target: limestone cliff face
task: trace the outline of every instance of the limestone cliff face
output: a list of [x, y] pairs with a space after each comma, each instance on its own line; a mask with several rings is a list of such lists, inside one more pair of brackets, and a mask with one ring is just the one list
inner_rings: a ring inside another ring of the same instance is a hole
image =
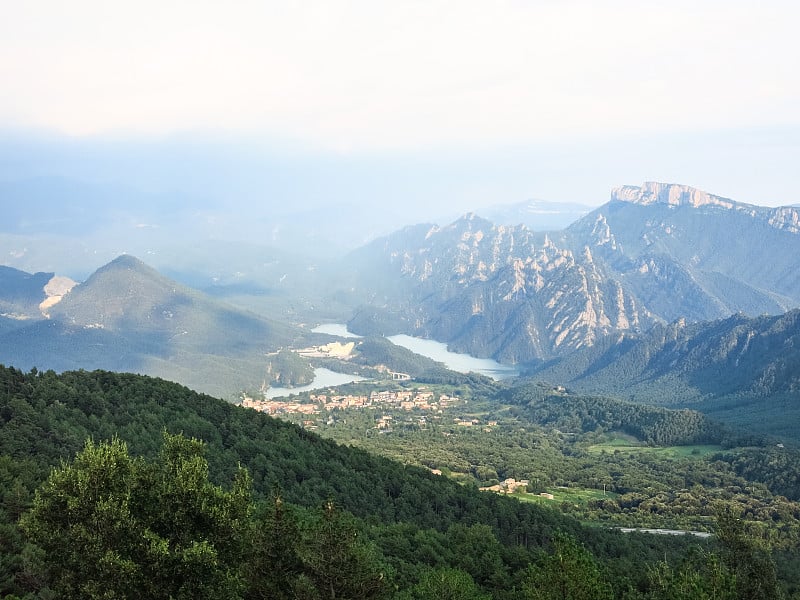
[[588, 244], [596, 258], [649, 310], [668, 322], [684, 317], [690, 321], [714, 320], [739, 312], [750, 315], [782, 313], [800, 305], [800, 218], [800, 211], [794, 206], [771, 208], [741, 203], [686, 186], [651, 182], [640, 186], [623, 186], [612, 191], [611, 201], [570, 226], [559, 239], [560, 244], [575, 251]]
[[659, 204], [675, 207], [687, 206], [695, 208], [708, 207], [717, 207], [734, 211], [747, 215], [755, 220], [767, 222], [770, 226], [796, 234], [800, 233], [800, 209], [796, 206], [786, 206], [773, 208], [751, 205], [708, 193], [686, 185], [672, 184], [656, 182], [646, 182], [641, 186], [625, 185], [612, 190], [610, 200], [635, 204], [644, 206]]
[[401, 234], [388, 237], [383, 247], [388, 269], [406, 282], [411, 298], [402, 310], [414, 314], [408, 318], [408, 332], [446, 341], [455, 349], [512, 362], [521, 362], [548, 357], [591, 344], [599, 337], [616, 330], [638, 329], [653, 322], [652, 315], [640, 309], [636, 300], [595, 261], [588, 246], [577, 253], [557, 245], [547, 237], [537, 242], [532, 231], [524, 227], [497, 226], [474, 215], [468, 215], [448, 226], [430, 228], [415, 245]]
[[671, 184], [655, 182], [646, 182], [640, 187], [627, 185], [613, 189], [611, 193], [611, 200], [629, 202], [644, 205], [659, 203], [674, 206], [686, 205], [696, 207], [711, 205], [727, 208], [733, 208], [736, 203], [729, 199], [713, 195], [686, 185]]
[[791, 232], [791, 233], [800, 234], [800, 207], [796, 206], [789, 206], [787, 207], [779, 207], [772, 210], [769, 215], [768, 222], [773, 227]]
[[562, 232], [540, 235], [523, 226], [499, 226], [472, 214], [444, 227], [432, 226], [410, 228], [379, 240], [362, 251], [372, 266], [363, 270], [365, 295], [381, 312], [361, 312], [373, 320], [357, 319], [350, 324], [361, 333], [403, 332], [447, 341], [453, 349], [513, 362], [545, 359], [591, 346], [608, 334], [649, 329], [652, 325], [684, 319], [688, 323], [719, 319], [740, 312], [751, 316], [782, 313], [800, 305], [800, 210], [796, 207], [769, 208], [740, 203], [682, 185], [647, 183], [614, 189], [611, 201], [586, 215]]

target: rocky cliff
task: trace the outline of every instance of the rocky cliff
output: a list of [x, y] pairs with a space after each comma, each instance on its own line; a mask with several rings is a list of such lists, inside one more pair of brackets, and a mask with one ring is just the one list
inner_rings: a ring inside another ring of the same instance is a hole
[[740, 203], [682, 185], [647, 183], [640, 187], [626, 186], [614, 190], [609, 202], [583, 217], [561, 233], [538, 234], [523, 226], [497, 225], [471, 214], [445, 227], [421, 226], [409, 228], [377, 241], [347, 258], [359, 275], [353, 286], [365, 301], [350, 323], [354, 331], [365, 333], [410, 333], [448, 342], [454, 349], [511, 362], [544, 360], [594, 344], [596, 340], [613, 332], [638, 331], [682, 318], [694, 322], [718, 319], [739, 312], [750, 315], [777, 314], [800, 306], [800, 214], [796, 207], [768, 208]]
[[[423, 232], [416, 228], [397, 233], [366, 248], [363, 253], [374, 258], [374, 268], [396, 274], [406, 291], [382, 296], [384, 314], [404, 314], [404, 332], [447, 341], [455, 349], [515, 362], [550, 356], [592, 343], [597, 337], [618, 329], [649, 327], [654, 319], [593, 257], [589, 248], [577, 253], [557, 245], [548, 237], [538, 240], [533, 232], [525, 227], [497, 226], [474, 215], [468, 215], [445, 228], [431, 227]], [[350, 325], [356, 332], [373, 333], [387, 321], [366, 308], [357, 313]]]
[[794, 233], [800, 233], [800, 209], [796, 206], [785, 206], [774, 208], [763, 207], [742, 203], [715, 195], [684, 185], [653, 182], [646, 182], [641, 186], [622, 186], [612, 190], [610, 202], [627, 202], [644, 206], [655, 204], [662, 204], [673, 207], [689, 206], [694, 208], [707, 207], [716, 207], [739, 212], [748, 215], [754, 219], [763, 221], [776, 228]]

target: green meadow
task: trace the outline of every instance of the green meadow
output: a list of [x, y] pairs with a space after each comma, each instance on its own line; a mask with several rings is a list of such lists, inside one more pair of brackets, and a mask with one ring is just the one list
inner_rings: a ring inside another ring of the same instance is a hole
[[691, 457], [701, 458], [710, 454], [722, 451], [723, 447], [719, 445], [696, 445], [674, 446], [649, 446], [641, 444], [625, 438], [616, 437], [603, 442], [588, 446], [586, 450], [591, 454], [599, 454], [604, 452], [611, 453], [615, 452], [636, 453], [653, 453], [670, 458], [677, 459]]

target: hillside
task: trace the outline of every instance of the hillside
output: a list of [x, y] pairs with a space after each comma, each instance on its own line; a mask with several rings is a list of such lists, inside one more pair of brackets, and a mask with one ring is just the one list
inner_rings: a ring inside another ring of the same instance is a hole
[[228, 397], [241, 389], [258, 387], [267, 378], [267, 354], [301, 339], [304, 333], [288, 325], [275, 322], [230, 306], [166, 278], [134, 257], [123, 255], [98, 270], [83, 283], [75, 287], [58, 303], [48, 308], [49, 318], [35, 320], [0, 337], [0, 361], [28, 368], [63, 370], [100, 368], [144, 373], [164, 377], [196, 388]]
[[6, 535], [2, 540], [5, 561], [0, 564], [0, 592], [15, 591], [47, 582], [40, 563], [24, 562], [22, 554], [33, 550], [25, 545], [12, 519], [28, 511], [33, 491], [60, 461], [71, 458], [89, 438], [101, 440], [117, 436], [126, 443], [132, 455], [155, 460], [166, 431], [197, 437], [205, 442], [209, 477], [217, 485], [234, 481], [240, 465], [248, 469], [257, 501], [277, 495], [289, 504], [312, 509], [332, 501], [360, 519], [350, 535], [365, 535], [380, 549], [400, 590], [413, 584], [427, 569], [448, 567], [465, 571], [483, 588], [503, 595], [526, 577], [525, 570], [560, 531], [575, 536], [603, 562], [604, 572], [618, 591], [633, 586], [647, 586], [646, 566], [668, 558], [676, 563], [692, 540], [660, 536], [633, 536], [584, 526], [549, 509], [492, 494], [483, 494], [416, 467], [410, 467], [327, 441], [299, 428], [164, 381], [140, 376], [104, 372], [28, 373], [0, 367], [0, 479], [9, 483], [0, 488], [0, 522]]
[[751, 318], [740, 314], [712, 322], [691, 324], [683, 320], [667, 325], [658, 325], [645, 334], [609, 336], [593, 346], [531, 370], [529, 376], [588, 392], [612, 394], [639, 402], [698, 409], [707, 414], [751, 429], [800, 441], [798, 425], [800, 421], [800, 309], [782, 315]]
[[9, 267], [0, 265], [0, 315], [5, 319], [10, 319], [23, 322], [32, 319], [39, 319], [46, 315], [49, 308], [58, 302], [76, 284], [71, 279], [51, 273], [40, 272], [32, 274]]

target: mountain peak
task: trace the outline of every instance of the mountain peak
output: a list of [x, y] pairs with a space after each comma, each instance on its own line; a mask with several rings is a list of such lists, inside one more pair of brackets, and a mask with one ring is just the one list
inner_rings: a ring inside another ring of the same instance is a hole
[[122, 254], [103, 267], [105, 269], [123, 268], [124, 269], [136, 269], [149, 268], [144, 262], [132, 255], [126, 254]]
[[180, 304], [192, 305], [189, 299], [196, 297], [197, 293], [174, 282], [132, 255], [124, 254], [98, 269], [84, 282], [73, 289], [67, 298], [54, 308], [53, 317], [80, 326], [117, 330], [134, 322], [142, 329], [158, 329], [166, 315], [177, 313], [173, 305]]
[[474, 212], [468, 212], [454, 222], [449, 226], [452, 228], [465, 228], [470, 230], [483, 228], [490, 229], [493, 227], [493, 223]]
[[133, 255], [127, 254], [122, 254], [108, 263], [98, 269], [87, 281], [95, 279], [99, 276], [103, 276], [124, 277], [127, 281], [131, 277], [143, 278], [146, 280], [167, 280], [160, 273]]
[[686, 185], [652, 182], [646, 182], [641, 186], [623, 186], [612, 189], [611, 200], [626, 202], [643, 205], [660, 204], [666, 204], [672, 206], [691, 206], [696, 208], [701, 206], [712, 205], [728, 209], [734, 208], [737, 203], [732, 200], [711, 194]]

